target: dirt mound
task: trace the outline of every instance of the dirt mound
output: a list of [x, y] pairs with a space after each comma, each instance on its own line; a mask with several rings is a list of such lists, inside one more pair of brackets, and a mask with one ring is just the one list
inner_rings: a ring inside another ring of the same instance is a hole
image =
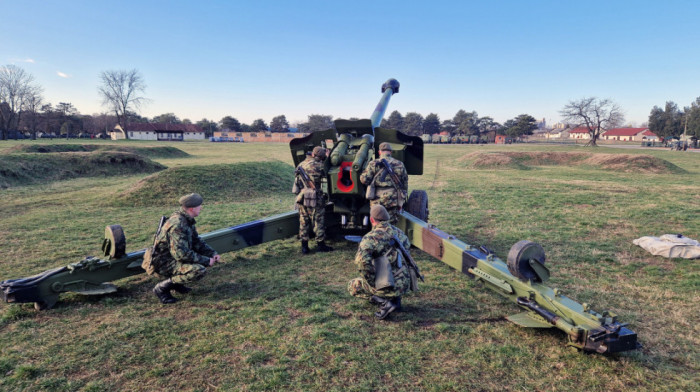
[[569, 166], [588, 165], [610, 170], [625, 172], [652, 173], [660, 174], [684, 172], [680, 168], [665, 160], [648, 155], [591, 153], [579, 152], [472, 152], [457, 159], [471, 168], [478, 169], [515, 169], [526, 170], [536, 166], [563, 165]]
[[683, 170], [677, 166], [665, 160], [647, 155], [617, 154], [594, 154], [581, 162], [583, 163], [601, 167], [605, 169], [618, 171], [629, 172], [655, 173], [660, 174], [682, 172]]
[[513, 152], [509, 154], [515, 159], [526, 165], [531, 166], [562, 165], [569, 165], [577, 163], [590, 156], [588, 153], [570, 152]]
[[171, 168], [148, 177], [138, 182], [134, 186], [115, 198], [114, 204], [121, 205], [172, 205], [174, 200], [184, 194], [195, 192], [202, 194], [208, 202], [239, 200], [281, 193], [289, 194], [294, 176], [294, 168], [290, 165], [277, 161], [270, 162], [250, 162], [231, 164], [222, 164]]
[[147, 147], [138, 147], [114, 145], [82, 144], [53, 144], [41, 145], [23, 144], [14, 147], [9, 150], [10, 152], [31, 153], [53, 153], [76, 152], [113, 151], [130, 153], [139, 155], [150, 158], [177, 158], [190, 156], [187, 153], [174, 147], [167, 146]]
[[0, 188], [6, 188], [12, 186], [18, 186], [83, 177], [110, 176], [144, 173], [152, 173], [166, 168], [162, 165], [136, 154], [123, 152], [96, 151], [94, 152], [78, 152], [51, 154], [11, 154], [0, 156]]
[[476, 168], [501, 169], [518, 169], [525, 170], [528, 168], [518, 162], [506, 153], [496, 152], [491, 152], [487, 153], [481, 152], [472, 152], [458, 159], [459, 162], [466, 163], [469, 167]]

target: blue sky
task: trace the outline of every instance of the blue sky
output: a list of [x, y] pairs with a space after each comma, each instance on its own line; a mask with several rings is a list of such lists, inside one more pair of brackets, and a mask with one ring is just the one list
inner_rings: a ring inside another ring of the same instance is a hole
[[452, 118], [460, 108], [503, 122], [524, 112], [552, 123], [559, 120], [559, 110], [570, 100], [591, 96], [612, 99], [622, 107], [628, 122], [638, 125], [647, 120], [651, 108], [670, 100], [686, 107], [700, 95], [700, 28], [700, 1], [479, 1], [266, 1], [104, 1], [0, 0], [0, 65], [15, 64], [30, 72], [44, 89], [44, 99], [54, 104], [70, 101], [83, 115], [104, 112], [97, 90], [101, 71], [138, 68], [148, 85], [144, 95], [152, 101], [140, 113], [149, 117], [169, 112], [196, 122], [203, 118], [218, 120], [229, 114], [248, 124], [260, 117], [267, 122], [283, 113], [290, 122], [305, 121], [308, 114], [368, 118], [380, 97], [380, 85], [390, 77], [400, 81], [402, 91], [392, 98], [387, 115], [392, 111], [438, 114], [441, 120]]

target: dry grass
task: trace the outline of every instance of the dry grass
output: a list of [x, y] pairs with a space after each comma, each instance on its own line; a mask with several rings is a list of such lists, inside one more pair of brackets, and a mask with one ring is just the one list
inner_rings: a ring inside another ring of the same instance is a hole
[[[102, 297], [62, 296], [56, 309], [37, 313], [30, 305], [0, 305], [2, 348], [0, 355], [0, 390], [102, 391], [109, 390], [364, 391], [530, 391], [698, 391], [700, 370], [699, 309], [700, 266], [694, 261], [652, 257], [629, 241], [642, 235], [679, 231], [699, 239], [700, 156], [664, 151], [642, 153], [684, 169], [682, 177], [605, 168], [603, 155], [625, 155], [623, 162], [635, 161], [634, 151], [598, 150], [521, 146], [430, 146], [426, 147], [425, 176], [411, 176], [410, 189], [426, 189], [430, 198], [430, 222], [470, 244], [487, 246], [503, 257], [520, 238], [542, 243], [552, 275], [550, 284], [578, 301], [589, 303], [597, 310], [611, 309], [638, 334], [644, 349], [612, 356], [584, 355], [566, 348], [561, 331], [521, 329], [503, 318], [520, 311], [518, 307], [456, 271], [416, 250], [415, 255], [427, 278], [420, 294], [404, 298], [405, 309], [387, 322], [374, 321], [372, 306], [349, 297], [344, 287], [357, 273], [351, 262], [357, 245], [334, 240], [335, 253], [300, 256], [295, 239], [277, 241], [223, 255], [224, 263], [213, 268], [193, 293], [174, 306], [161, 306], [151, 292], [155, 280], [142, 275], [118, 281], [118, 293]], [[189, 155], [155, 159], [170, 168], [144, 182], [147, 174], [76, 179], [3, 189], [4, 204], [0, 206], [0, 279], [17, 278], [72, 262], [99, 251], [104, 225], [118, 222], [126, 229], [129, 251], [147, 245], [158, 217], [172, 210], [171, 196], [155, 195], [171, 183], [168, 195], [183, 191], [192, 172], [202, 180], [194, 186], [227, 196], [212, 197], [197, 222], [201, 233], [289, 210], [292, 200], [285, 170], [291, 170], [291, 155], [285, 145], [204, 143], [170, 143]], [[528, 170], [496, 170], [470, 165], [472, 160], [491, 154], [507, 157]], [[253, 192], [246, 186], [259, 168], [280, 175], [265, 192]], [[257, 162], [233, 178], [209, 175], [209, 167], [246, 168], [242, 162]], [[133, 194], [144, 199], [138, 208], [109, 202], [116, 195]], [[124, 142], [125, 147], [148, 148], [160, 143]], [[0, 150], [6, 151], [14, 144], [0, 141]], [[580, 163], [599, 154], [600, 162]]]

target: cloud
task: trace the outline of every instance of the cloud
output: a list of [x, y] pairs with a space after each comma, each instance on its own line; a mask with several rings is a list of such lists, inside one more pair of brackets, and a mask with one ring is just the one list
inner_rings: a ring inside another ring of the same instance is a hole
[[58, 71], [56, 71], [57, 75], [62, 78], [70, 78], [71, 76], [65, 73]]
[[21, 59], [17, 58], [14, 58], [10, 60], [13, 63], [22, 62], [27, 63], [31, 63], [33, 64], [37, 62], [34, 59], [30, 58]]

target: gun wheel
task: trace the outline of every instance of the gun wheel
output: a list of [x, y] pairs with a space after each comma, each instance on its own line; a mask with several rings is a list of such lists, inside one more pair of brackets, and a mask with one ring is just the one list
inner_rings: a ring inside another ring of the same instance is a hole
[[427, 193], [423, 190], [413, 190], [410, 195], [405, 205], [405, 210], [412, 215], [421, 220], [428, 223], [429, 212], [428, 205], [428, 197]]
[[105, 238], [102, 247], [105, 256], [108, 256], [113, 259], [118, 259], [122, 257], [126, 254], [126, 239], [122, 227], [117, 224], [114, 225], [106, 226], [105, 231]]
[[507, 265], [510, 272], [515, 276], [523, 280], [531, 280], [537, 282], [541, 281], [540, 277], [532, 267], [529, 260], [533, 259], [537, 260], [540, 264], [544, 265], [546, 257], [543, 247], [537, 243], [526, 240], [522, 240], [513, 245], [510, 250], [507, 257]]

